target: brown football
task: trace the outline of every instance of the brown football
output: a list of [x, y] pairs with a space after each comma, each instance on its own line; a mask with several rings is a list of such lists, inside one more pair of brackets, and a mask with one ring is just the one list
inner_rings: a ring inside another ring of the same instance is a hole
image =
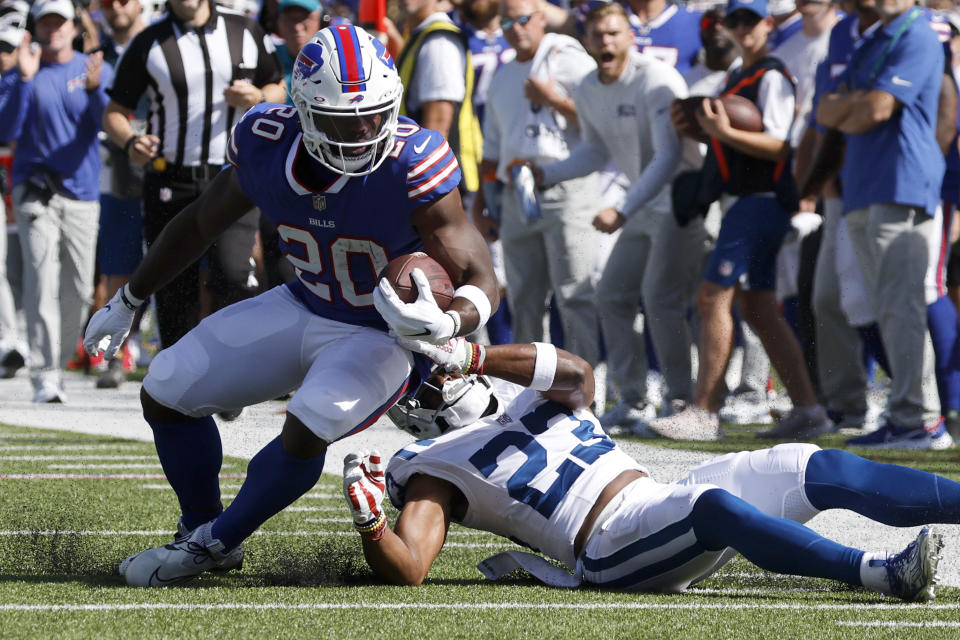
[[[723, 104], [733, 128], [746, 131], [763, 132], [762, 115], [754, 103], [747, 99], [735, 94], [730, 94], [719, 99]], [[692, 137], [700, 137], [702, 133], [696, 119], [695, 113], [700, 110], [704, 96], [692, 96], [680, 101], [683, 112], [682, 120], [687, 130]]]
[[453, 283], [444, 268], [436, 261], [425, 253], [421, 252], [416, 252], [393, 258], [380, 273], [380, 278], [387, 278], [402, 301], [407, 303], [414, 302], [418, 296], [418, 288], [409, 275], [414, 268], [422, 269], [427, 278], [432, 292], [438, 306], [443, 310], [447, 310], [451, 303], [454, 293]]

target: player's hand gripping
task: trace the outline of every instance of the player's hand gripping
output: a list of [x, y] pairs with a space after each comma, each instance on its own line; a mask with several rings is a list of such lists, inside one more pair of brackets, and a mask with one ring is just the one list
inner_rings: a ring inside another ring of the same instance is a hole
[[133, 296], [129, 291], [129, 284], [120, 288], [109, 302], [92, 316], [85, 331], [83, 345], [88, 355], [93, 356], [102, 351], [107, 359], [115, 358], [124, 341], [129, 334], [134, 317], [143, 301]]
[[422, 354], [448, 372], [458, 372], [464, 374], [482, 373], [482, 369], [485, 356], [485, 348], [481, 345], [470, 342], [462, 337], [455, 337], [442, 344], [437, 345], [419, 340], [397, 337], [396, 341], [402, 347], [411, 351]]
[[344, 459], [344, 470], [343, 491], [351, 511], [355, 527], [363, 537], [375, 541], [380, 539], [386, 526], [386, 518], [382, 509], [382, 503], [385, 491], [384, 466], [379, 452], [375, 450], [370, 452], [356, 452], [348, 454]]
[[459, 328], [459, 315], [454, 311], [443, 312], [437, 304], [423, 270], [416, 268], [409, 273], [418, 290], [418, 299], [411, 303], [406, 303], [401, 300], [387, 279], [382, 277], [373, 294], [375, 307], [387, 323], [393, 333], [402, 338], [413, 338], [435, 344], [441, 344], [454, 337]]

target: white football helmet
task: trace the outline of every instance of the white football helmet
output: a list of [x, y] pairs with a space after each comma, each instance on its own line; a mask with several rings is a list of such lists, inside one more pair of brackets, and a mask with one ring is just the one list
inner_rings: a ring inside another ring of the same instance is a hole
[[[387, 415], [396, 426], [420, 439], [434, 438], [450, 431], [472, 424], [482, 417], [490, 404], [492, 393], [491, 382], [484, 376], [469, 375], [445, 380], [440, 388], [427, 380], [411, 395], [405, 395], [387, 411]], [[431, 392], [439, 394], [440, 402], [435, 408], [423, 407], [424, 394]]]
[[313, 158], [332, 171], [349, 176], [367, 175], [377, 169], [391, 151], [396, 130], [402, 92], [402, 85], [393, 60], [382, 43], [360, 28], [350, 25], [336, 25], [319, 30], [298, 54], [291, 77], [291, 97], [298, 111], [302, 129], [304, 146]]

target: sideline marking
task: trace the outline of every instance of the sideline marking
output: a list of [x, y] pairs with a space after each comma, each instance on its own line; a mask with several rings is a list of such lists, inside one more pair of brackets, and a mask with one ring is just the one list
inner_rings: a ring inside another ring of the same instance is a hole
[[63, 462], [95, 460], [108, 460], [119, 461], [123, 460], [132, 461], [154, 461], [153, 467], [158, 464], [156, 455], [111, 455], [107, 454], [99, 455], [94, 455], [89, 455], [65, 456], [43, 455], [28, 456], [26, 455], [16, 455], [10, 456], [0, 455], [0, 463], [5, 462], [34, 462], [43, 461], [54, 462], [59, 461]]

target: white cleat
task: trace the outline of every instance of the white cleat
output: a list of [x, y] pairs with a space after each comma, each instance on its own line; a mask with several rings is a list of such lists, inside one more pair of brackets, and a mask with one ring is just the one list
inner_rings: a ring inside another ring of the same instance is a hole
[[244, 552], [242, 544], [226, 553], [221, 542], [211, 537], [212, 521], [198, 527], [186, 537], [177, 538], [170, 544], [146, 550], [124, 560], [120, 568], [121, 572], [125, 577], [128, 585], [140, 587], [174, 586], [188, 581], [207, 571], [226, 571], [242, 567]]
[[920, 532], [917, 538], [913, 541], [900, 553], [888, 556], [885, 562], [891, 595], [895, 596], [909, 602], [926, 602], [935, 599], [936, 570], [940, 559], [943, 542], [938, 534], [925, 527]]

